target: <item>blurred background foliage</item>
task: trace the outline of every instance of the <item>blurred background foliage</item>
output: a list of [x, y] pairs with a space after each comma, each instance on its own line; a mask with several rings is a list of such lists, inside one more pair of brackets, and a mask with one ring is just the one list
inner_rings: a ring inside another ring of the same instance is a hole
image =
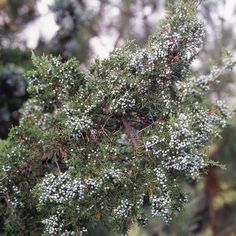
[[[37, 46], [33, 49], [38, 54], [60, 54], [65, 60], [73, 56], [78, 58], [84, 67], [97, 56], [96, 53], [104, 54], [123, 44], [126, 40], [135, 38], [141, 46], [150, 34], [155, 29], [165, 13], [166, 5], [172, 0], [63, 0], [54, 0], [49, 5], [49, 11], [53, 13], [58, 29], [52, 39], [48, 41], [42, 37], [38, 37]], [[169, 225], [154, 221], [148, 227], [146, 232], [134, 225], [128, 235], [133, 236], [160, 235], [186, 236], [190, 235], [215, 236], [232, 236], [236, 235], [236, 126], [236, 119], [232, 118], [231, 125], [224, 130], [222, 140], [213, 146], [209, 153], [210, 158], [223, 164], [226, 168], [209, 168], [208, 173], [204, 174], [200, 182], [185, 186], [190, 193], [190, 201], [184, 212]], [[27, 45], [27, 37], [20, 37], [21, 33], [41, 17], [38, 7], [39, 0], [0, 0], [0, 135], [2, 139], [6, 138], [10, 127], [17, 124], [20, 117], [19, 109], [27, 98], [26, 88], [27, 84], [23, 76], [24, 71], [32, 67], [30, 50]], [[222, 12], [229, 0], [203, 0], [199, 8], [199, 15], [207, 25], [207, 32], [204, 47], [193, 67], [195, 73], [207, 73], [213, 65], [222, 65], [224, 56], [224, 47], [235, 54], [236, 46], [234, 27], [236, 23], [236, 3], [234, 13], [230, 19]], [[230, 72], [220, 78], [221, 83], [215, 86], [209, 94], [209, 99], [227, 99], [229, 104], [235, 104], [236, 93], [235, 72]], [[96, 235], [107, 235], [101, 228]], [[92, 231], [90, 235], [95, 235]]]

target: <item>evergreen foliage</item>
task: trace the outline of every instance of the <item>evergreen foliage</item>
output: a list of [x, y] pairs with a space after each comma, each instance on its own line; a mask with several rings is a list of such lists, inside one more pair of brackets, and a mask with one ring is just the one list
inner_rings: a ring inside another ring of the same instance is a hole
[[208, 76], [190, 77], [190, 64], [196, 57], [201, 47], [204, 34], [204, 26], [196, 19], [196, 4], [180, 2], [169, 8], [168, 17], [144, 47], [140, 48], [132, 42], [126, 44], [123, 48], [115, 50], [108, 59], [101, 60], [97, 59], [87, 72], [80, 71], [78, 60], [71, 59], [66, 62], [54, 57], [32, 57], [35, 69], [27, 74], [29, 85], [28, 92], [32, 95], [22, 111], [23, 115], [19, 126], [12, 129], [8, 140], [1, 144], [0, 161], [1, 165], [1, 198], [2, 232], [6, 235], [86, 235], [90, 229], [100, 224], [104, 225], [110, 231], [126, 233], [131, 223], [136, 222], [144, 226], [151, 217], [158, 217], [168, 222], [180, 211], [187, 199], [187, 195], [182, 189], [183, 182], [199, 178], [200, 173], [208, 166], [207, 147], [218, 137], [228, 115], [224, 102], [220, 101], [216, 104], [205, 103], [203, 98], [211, 83], [226, 69], [230, 69], [235, 64], [229, 59], [223, 68], [214, 68]]

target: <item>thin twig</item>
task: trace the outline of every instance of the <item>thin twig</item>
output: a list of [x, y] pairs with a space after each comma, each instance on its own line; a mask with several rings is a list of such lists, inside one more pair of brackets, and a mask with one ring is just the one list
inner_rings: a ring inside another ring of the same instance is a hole
[[55, 158], [55, 162], [58, 170], [61, 174], [61, 170], [59, 165], [57, 161], [57, 158]]
[[124, 118], [122, 118], [122, 122], [124, 126], [128, 136], [135, 149], [139, 147], [140, 141], [138, 136], [130, 125], [128, 121]]

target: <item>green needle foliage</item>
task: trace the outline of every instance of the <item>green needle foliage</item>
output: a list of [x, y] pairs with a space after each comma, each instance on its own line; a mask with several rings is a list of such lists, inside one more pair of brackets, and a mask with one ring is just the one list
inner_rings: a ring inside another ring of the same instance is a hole
[[86, 235], [95, 227], [103, 225], [107, 230], [126, 234], [132, 222], [137, 222], [144, 227], [150, 218], [157, 217], [168, 222], [180, 211], [187, 199], [187, 194], [182, 191], [182, 183], [198, 178], [208, 164], [206, 148], [217, 137], [227, 118], [228, 112], [223, 101], [212, 104], [205, 103], [203, 98], [210, 85], [224, 70], [232, 67], [234, 63], [228, 60], [223, 68], [215, 69], [208, 76], [190, 77], [190, 66], [201, 48], [204, 34], [204, 27], [196, 18], [196, 4], [180, 2], [170, 7], [167, 18], [162, 24], [158, 32], [154, 34], [144, 48], [138, 48], [134, 43], [130, 43], [112, 53], [108, 59], [101, 60], [97, 59], [87, 72], [82, 72], [77, 61], [73, 58], [63, 63], [60, 58], [32, 56], [35, 69], [27, 74], [29, 85], [28, 91], [31, 95], [22, 112], [23, 116], [18, 127], [12, 129], [8, 140], [1, 144], [1, 172], [2, 229], [3, 235]]

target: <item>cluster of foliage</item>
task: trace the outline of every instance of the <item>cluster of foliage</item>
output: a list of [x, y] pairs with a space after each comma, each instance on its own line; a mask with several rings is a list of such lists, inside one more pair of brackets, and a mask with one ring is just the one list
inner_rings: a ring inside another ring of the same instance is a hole
[[206, 103], [202, 99], [211, 84], [223, 70], [231, 68], [235, 63], [228, 61], [223, 69], [213, 69], [209, 76], [190, 77], [190, 64], [196, 57], [201, 46], [205, 27], [196, 19], [196, 8], [194, 4], [180, 2], [170, 8], [168, 17], [162, 24], [159, 30], [144, 47], [140, 48], [133, 43], [129, 43], [121, 49], [115, 50], [108, 59], [96, 60], [85, 73], [81, 71], [77, 60], [71, 59], [63, 63], [60, 58], [50, 57], [33, 57], [35, 70], [28, 73], [29, 93], [33, 96], [25, 105], [19, 127], [12, 128], [8, 141], [1, 144], [0, 162], [1, 166], [1, 203], [2, 232], [8, 235], [86, 235], [90, 228], [101, 223], [111, 230], [126, 233], [132, 221], [144, 226], [150, 218], [159, 217], [168, 222], [183, 206], [187, 199], [187, 194], [182, 191], [183, 181], [190, 181], [197, 178], [209, 163], [206, 153], [206, 147], [218, 136], [228, 114], [225, 104], [221, 101], [214, 105]]
[[[235, 163], [234, 165], [236, 147], [235, 146], [236, 131], [235, 122], [235, 118], [234, 118], [231, 125], [228, 125], [224, 130], [222, 134], [222, 138], [218, 144], [213, 146], [209, 158], [220, 163], [227, 168], [217, 168], [213, 166], [209, 167], [205, 177], [196, 183], [192, 183], [191, 185], [190, 191], [192, 191], [191, 200], [186, 206], [184, 211], [179, 215], [177, 220], [173, 220], [165, 229], [165, 233], [159, 235], [171, 235], [175, 233], [182, 236], [197, 235], [230, 235], [235, 236], [236, 230], [235, 220], [236, 214], [236, 198], [235, 175]], [[147, 236], [146, 234], [141, 236]]]

